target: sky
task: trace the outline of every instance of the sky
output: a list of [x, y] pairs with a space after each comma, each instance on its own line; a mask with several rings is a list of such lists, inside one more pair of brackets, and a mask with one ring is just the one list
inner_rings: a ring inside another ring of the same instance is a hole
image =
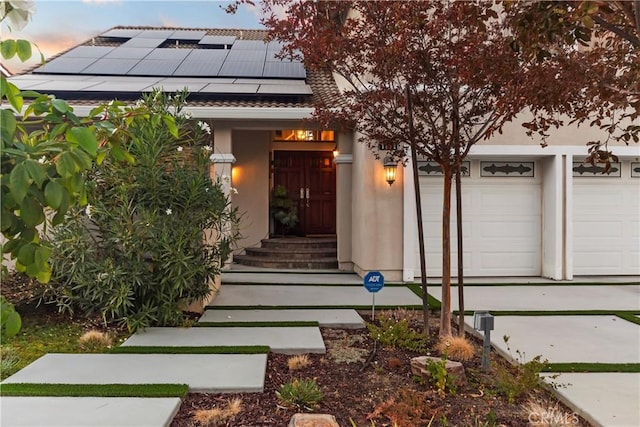
[[[35, 0], [35, 12], [31, 20], [23, 30], [10, 32], [4, 24], [0, 29], [2, 38], [26, 39], [36, 43], [46, 58], [79, 44], [115, 26], [152, 26], [218, 28], [238, 28], [247, 29], [264, 28], [259, 22], [260, 12], [258, 8], [244, 5], [240, 7], [235, 15], [226, 14], [224, 7], [230, 2], [218, 0], [85, 0]], [[35, 62], [24, 64], [17, 60], [2, 63], [14, 73], [33, 66]]]

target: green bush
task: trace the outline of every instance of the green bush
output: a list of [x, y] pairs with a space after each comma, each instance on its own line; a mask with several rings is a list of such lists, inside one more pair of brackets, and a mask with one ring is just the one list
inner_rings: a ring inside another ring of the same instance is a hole
[[7, 300], [4, 296], [0, 296], [0, 335], [3, 339], [15, 336], [21, 330], [22, 321], [19, 313], [15, 309], [14, 305]]
[[[55, 300], [61, 309], [72, 311], [78, 309], [90, 313], [100, 313], [105, 320], [118, 320], [132, 330], [149, 326], [166, 326], [180, 324], [183, 319], [182, 306], [205, 297], [210, 292], [209, 283], [217, 275], [230, 253], [237, 234], [239, 216], [222, 189], [226, 182], [213, 182], [209, 176], [211, 147], [200, 142], [210, 130], [207, 124], [191, 122], [182, 111], [187, 93], [180, 93], [172, 97], [156, 90], [139, 102], [155, 113], [145, 118], [133, 117], [126, 135], [126, 149], [136, 161], [132, 164], [110, 158], [92, 171], [88, 193], [89, 204], [83, 211], [75, 211], [68, 222], [55, 230], [52, 243], [53, 278], [45, 297]], [[174, 116], [180, 138], [172, 136], [171, 123], [163, 119], [163, 115]]]
[[385, 346], [401, 348], [417, 352], [423, 352], [427, 350], [428, 346], [428, 342], [426, 337], [420, 333], [410, 328], [408, 320], [404, 319], [400, 320], [396, 320], [390, 317], [379, 317], [379, 326], [371, 323], [367, 324], [371, 337], [377, 340]]
[[[515, 359], [517, 363], [513, 368], [513, 372], [503, 366], [498, 366], [495, 378], [495, 385], [498, 393], [506, 397], [509, 403], [513, 403], [518, 399], [531, 392], [542, 387], [545, 381], [539, 375], [547, 363], [539, 354], [529, 361], [525, 362], [525, 355], [518, 350], [516, 350], [517, 357]], [[503, 339], [510, 354], [511, 350], [508, 344], [509, 338], [506, 334]]]
[[430, 374], [430, 382], [435, 386], [437, 391], [440, 396], [444, 397], [447, 392], [453, 395], [457, 392], [457, 388], [454, 376], [449, 374], [449, 373], [446, 369], [447, 358], [443, 356], [441, 360], [435, 361], [431, 360], [427, 360], [427, 369]]
[[315, 409], [324, 396], [320, 388], [314, 379], [296, 379], [283, 385], [276, 391], [276, 395], [281, 405], [287, 408], [302, 410], [311, 410]]

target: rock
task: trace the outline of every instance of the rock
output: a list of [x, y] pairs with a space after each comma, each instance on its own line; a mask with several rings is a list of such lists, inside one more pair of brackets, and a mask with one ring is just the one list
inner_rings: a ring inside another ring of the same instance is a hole
[[[410, 364], [412, 373], [426, 380], [430, 379], [430, 373], [427, 366], [428, 361], [439, 362], [442, 358], [427, 356], [422, 356], [418, 357], [412, 358]], [[456, 385], [461, 386], [466, 384], [466, 377], [464, 367], [461, 362], [446, 360], [445, 368], [450, 375], [454, 376]]]
[[326, 414], [307, 414], [299, 413], [292, 416], [288, 427], [340, 427], [336, 420], [334, 416]]

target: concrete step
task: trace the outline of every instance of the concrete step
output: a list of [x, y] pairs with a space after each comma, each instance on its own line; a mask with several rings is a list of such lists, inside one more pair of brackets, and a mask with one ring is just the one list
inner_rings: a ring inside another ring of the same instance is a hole
[[336, 258], [318, 258], [310, 260], [291, 259], [267, 257], [259, 256], [259, 257], [247, 255], [234, 255], [234, 261], [241, 264], [255, 267], [281, 269], [335, 269], [339, 266]]
[[276, 238], [264, 239], [261, 241], [262, 247], [266, 248], [281, 249], [294, 249], [292, 248], [301, 249], [326, 248], [337, 248], [337, 239], [334, 237], [320, 237], [316, 238], [296, 237], [283, 237], [281, 238]]
[[160, 328], [150, 328], [137, 332], [124, 342], [121, 346], [158, 346], [181, 347], [230, 346], [251, 346], [258, 345], [269, 346], [272, 352], [286, 354], [325, 353], [326, 349], [319, 328], [315, 327], [212, 327], [174, 328], [170, 327]]
[[238, 310], [210, 309], [205, 311], [199, 322], [215, 323], [236, 322], [273, 322], [296, 321], [317, 321], [320, 327], [352, 329], [364, 328], [364, 321], [356, 311], [351, 309], [291, 309], [279, 310], [275, 309], [267, 310]]
[[187, 384], [191, 392], [221, 393], [232, 392], [262, 392], [264, 387], [264, 378], [267, 360], [267, 354], [60, 354], [50, 353], [42, 357], [3, 381], [2, 384], [17, 383], [74, 384]]
[[[230, 307], [243, 306], [258, 307], [262, 306], [281, 307], [334, 307], [338, 308], [353, 307], [371, 307], [373, 296], [362, 286], [348, 286], [338, 285], [330, 286], [288, 285], [224, 284], [212, 304], [213, 307]], [[403, 286], [387, 286], [375, 294], [375, 304], [379, 306], [396, 306], [421, 305], [421, 299], [409, 289]]]
[[84, 427], [88, 426], [103, 427], [161, 427], [168, 426], [181, 405], [181, 399], [177, 398], [94, 397], [14, 397], [4, 396], [1, 401], [0, 426], [37, 426], [60, 427]]
[[331, 258], [335, 261], [337, 254], [337, 250], [334, 248], [300, 248], [286, 249], [266, 248], [246, 248], [245, 251], [247, 255], [255, 257], [265, 257], [283, 260], [308, 260], [312, 261], [319, 258]]

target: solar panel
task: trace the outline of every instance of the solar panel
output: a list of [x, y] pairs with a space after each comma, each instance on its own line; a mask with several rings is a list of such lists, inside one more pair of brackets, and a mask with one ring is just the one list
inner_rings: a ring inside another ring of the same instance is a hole
[[181, 91], [185, 89], [190, 93], [194, 93], [198, 92], [208, 84], [206, 83], [183, 82], [179, 83], [177, 82], [173, 82], [159, 81], [154, 87], [160, 88], [166, 92], [176, 92]]
[[136, 36], [141, 33], [142, 33], [142, 30], [124, 29], [114, 29], [110, 30], [105, 33], [101, 34], [102, 37], [125, 38], [131, 38]]
[[231, 78], [215, 78], [217, 77], [209, 78], [200, 78], [173, 77], [170, 77], [160, 80], [160, 84], [179, 84], [183, 85], [192, 83], [206, 85], [211, 83], [226, 84], [230, 84], [238, 81], [237, 79]]
[[154, 50], [152, 48], [132, 47], [117, 47], [103, 57], [106, 59], [133, 59], [140, 60], [144, 58]]
[[305, 80], [278, 79], [266, 78], [239, 78], [234, 81], [236, 83], [242, 83], [266, 85], [268, 84], [275, 85], [296, 85], [294, 86], [306, 85]]
[[181, 63], [181, 60], [151, 60], [143, 59], [126, 74], [131, 75], [142, 75], [165, 76], [171, 76]]
[[258, 94], [276, 94], [307, 95], [312, 95], [313, 93], [310, 86], [306, 85], [292, 84], [294, 85], [272, 84], [261, 84], [258, 90]]
[[149, 92], [152, 90], [153, 84], [149, 84], [146, 82], [112, 82], [106, 81], [90, 88], [90, 91], [99, 92], [132, 92], [136, 93], [141, 92]]
[[247, 61], [264, 62], [265, 58], [266, 50], [241, 50], [231, 49], [227, 57], [227, 61]]
[[192, 51], [192, 49], [186, 49], [164, 48], [157, 48], [144, 58], [146, 60], [178, 60], [183, 61]]
[[267, 46], [267, 50], [272, 51], [279, 51], [283, 49], [284, 48], [284, 44], [278, 41], [270, 41]]
[[135, 36], [137, 37], [148, 38], [158, 38], [166, 40], [167, 38], [175, 32], [175, 30], [144, 30], [139, 34]]
[[298, 62], [265, 62], [263, 77], [286, 78], [299, 79], [306, 78], [306, 72], [302, 64]]
[[204, 45], [232, 45], [237, 38], [234, 36], [212, 36], [208, 35], [203, 37], [199, 42], [199, 44]]
[[200, 40], [206, 36], [206, 31], [186, 30], [176, 30], [169, 36], [166, 38], [173, 40]]
[[265, 64], [263, 61], [256, 61], [252, 62], [248, 61], [225, 61], [219, 73], [220, 76], [247, 77], [258, 77], [262, 76], [263, 71]]
[[98, 58], [102, 57], [114, 49], [114, 47], [110, 46], [79, 46], [60, 56], [60, 57], [67, 58]]
[[97, 60], [94, 58], [58, 58], [34, 70], [34, 73], [79, 73]]
[[74, 81], [64, 80], [48, 80], [37, 85], [29, 87], [31, 89], [43, 92], [52, 91], [79, 91], [88, 90], [99, 83], [95, 81], [86, 81], [78, 80]]
[[137, 59], [128, 59], [102, 58], [92, 64], [80, 72], [83, 74], [112, 75], [125, 75], [140, 61]]
[[227, 56], [230, 51], [228, 50], [222, 50], [200, 49], [193, 49], [185, 60], [206, 61], [212, 61], [214, 60], [222, 62]]
[[187, 60], [183, 61], [173, 74], [175, 76], [217, 76], [223, 64], [223, 60], [212, 60], [208, 61], [196, 60]]
[[213, 83], [215, 84], [210, 84], [200, 90], [200, 93], [214, 93], [237, 94], [256, 94], [260, 86], [256, 85], [246, 84], [225, 84]]
[[137, 37], [129, 40], [120, 46], [124, 48], [137, 47], [144, 47], [155, 48], [161, 45], [167, 39], [161, 38], [147, 38]]
[[[35, 86], [37, 86], [50, 80], [45, 79], [31, 79], [25, 80], [19, 79], [15, 77], [12, 77], [7, 80], [15, 84], [22, 90], [32, 89]], [[19, 77], [23, 77], [21, 76], [16, 76]]]
[[258, 40], [236, 40], [233, 45], [232, 49], [237, 50], [261, 50], [266, 49], [267, 45], [264, 41]]

